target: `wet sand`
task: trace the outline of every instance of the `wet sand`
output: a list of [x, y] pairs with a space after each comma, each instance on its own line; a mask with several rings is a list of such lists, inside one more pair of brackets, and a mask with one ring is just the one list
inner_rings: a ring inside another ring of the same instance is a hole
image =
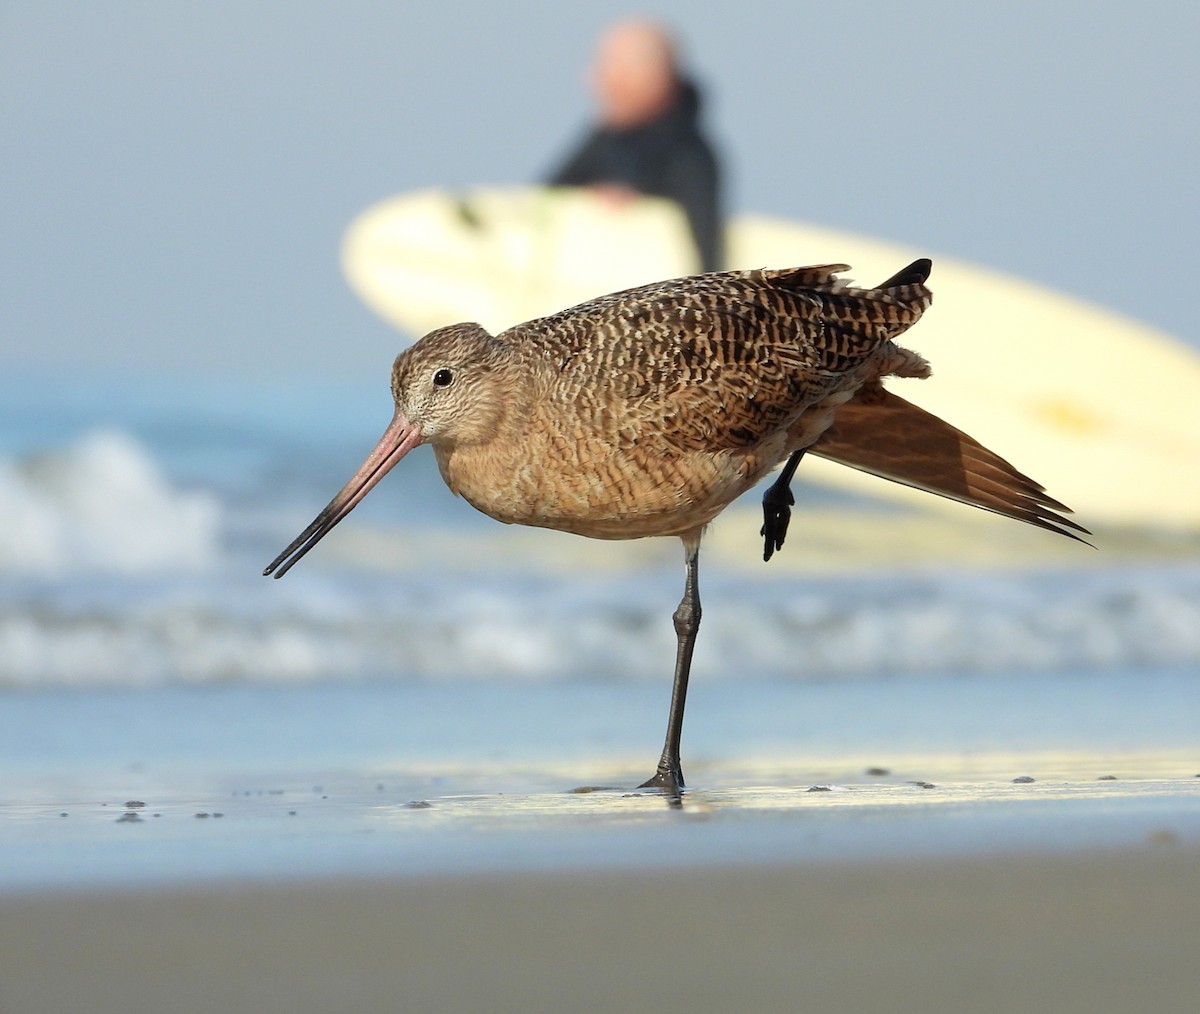
[[0, 908], [0, 1008], [7, 1014], [251, 1011], [257, 1012], [460, 1011], [827, 1011], [900, 1014], [1053, 1011], [1057, 1013], [1193, 1012], [1200, 989], [1200, 849], [1165, 840], [1115, 852], [746, 866], [726, 864], [677, 869], [668, 855], [647, 858], [646, 868], [633, 872], [449, 876], [97, 891], [7, 898]]
[[[614, 788], [582, 792], [527, 787], [576, 775], [574, 768], [520, 772], [465, 768], [402, 784], [359, 772], [247, 791], [172, 780], [143, 799], [75, 804], [61, 816], [45, 803], [6, 807], [11, 842], [0, 900], [0, 1010], [7, 1014], [164, 1012], [587, 1011], [837, 1011], [857, 1014], [1191, 1012], [1200, 993], [1200, 780], [1188, 768], [1190, 751], [1155, 754], [1019, 754], [902, 757], [898, 769], [827, 768], [793, 757], [791, 764], [822, 776], [811, 785], [767, 777], [780, 758], [689, 791], [677, 810], [657, 794]], [[1113, 762], [1122, 776], [1098, 775]]]
[[570, 792], [589, 783], [636, 786], [659, 732], [661, 687], [354, 687], [10, 696], [0, 763], [0, 1013], [236, 1011], [836, 1011], [850, 1014], [1194, 1011], [1200, 991], [1200, 786], [1194, 675], [1183, 672], [1027, 679], [881, 680], [867, 684], [707, 684], [697, 696], [685, 768], [692, 786], [676, 810], [659, 795], [622, 788]]

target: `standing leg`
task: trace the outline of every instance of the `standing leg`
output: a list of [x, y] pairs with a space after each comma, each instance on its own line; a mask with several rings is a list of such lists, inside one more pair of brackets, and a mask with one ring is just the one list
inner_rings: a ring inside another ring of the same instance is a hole
[[698, 553], [700, 532], [684, 537], [686, 557], [686, 579], [683, 597], [673, 617], [677, 638], [677, 652], [667, 731], [663, 752], [655, 775], [641, 786], [647, 788], [656, 787], [677, 798], [685, 784], [680, 761], [680, 745], [689, 675], [693, 652], [701, 617], [701, 606], [698, 591]]
[[789, 487], [796, 469], [806, 452], [802, 449], [793, 453], [775, 481], [764, 493], [763, 500], [764, 523], [759, 533], [764, 537], [764, 562], [769, 561], [776, 550], [781, 549], [786, 535], [790, 518], [790, 507], [794, 505], [794, 497]]

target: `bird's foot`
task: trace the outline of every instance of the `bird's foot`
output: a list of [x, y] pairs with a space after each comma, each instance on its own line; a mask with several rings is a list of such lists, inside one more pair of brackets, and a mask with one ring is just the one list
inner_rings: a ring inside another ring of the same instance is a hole
[[765, 492], [762, 500], [764, 520], [760, 533], [764, 538], [764, 562], [769, 561], [774, 553], [783, 546], [791, 516], [790, 508], [796, 502], [789, 486], [776, 483], [770, 486]]
[[639, 786], [639, 788], [656, 789], [662, 792], [675, 805], [680, 805], [682, 792], [685, 786], [683, 775], [679, 763], [671, 764], [660, 763], [659, 767], [655, 775]]

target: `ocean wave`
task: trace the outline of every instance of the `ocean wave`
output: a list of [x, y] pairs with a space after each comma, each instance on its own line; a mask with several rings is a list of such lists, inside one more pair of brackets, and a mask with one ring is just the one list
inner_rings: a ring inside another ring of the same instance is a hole
[[66, 448], [0, 461], [0, 570], [9, 574], [53, 574], [91, 572], [142, 574], [174, 569], [199, 570], [213, 566], [219, 558], [220, 505], [211, 494], [174, 489], [145, 447], [121, 430], [99, 429], [82, 436]]
[[[546, 577], [458, 579], [313, 571], [304, 581], [268, 585], [249, 575], [196, 575], [188, 580], [92, 581], [74, 585], [68, 594], [58, 583], [9, 590], [0, 606], [0, 685], [12, 687], [356, 680], [473, 680], [669, 679], [675, 645], [670, 615], [680, 590], [666, 576], [630, 575], [572, 583]], [[1200, 664], [1200, 572], [1194, 567], [1158, 566], [1034, 574], [945, 573], [940, 575], [826, 576], [764, 581], [719, 573], [709, 578], [694, 671], [698, 679], [854, 679], [863, 677], [1189, 666]]]
[[[0, 687], [316, 682], [338, 680], [669, 680], [675, 652], [671, 615], [681, 591], [679, 544], [674, 539], [614, 545], [498, 525], [450, 497], [431, 454], [414, 454], [397, 480], [373, 496], [285, 582], [267, 582], [260, 570], [319, 510], [377, 437], [374, 396], [325, 397], [339, 412], [313, 410], [313, 390], [263, 393], [240, 387], [125, 378], [117, 393], [92, 379], [32, 384], [0, 379], [0, 528]], [[1104, 562], [1094, 565], [1077, 545], [1019, 542], [1020, 526], [975, 528], [947, 519], [824, 510], [806, 496], [804, 517], [781, 559], [761, 567], [758, 504], [727, 514], [708, 534], [701, 580], [705, 612], [693, 669], [698, 679], [850, 679], [897, 675], [1200, 665], [1200, 556], [1194, 538], [1175, 552], [1134, 543], [1123, 552], [1106, 536]], [[1137, 562], [1146, 548], [1168, 563]]]

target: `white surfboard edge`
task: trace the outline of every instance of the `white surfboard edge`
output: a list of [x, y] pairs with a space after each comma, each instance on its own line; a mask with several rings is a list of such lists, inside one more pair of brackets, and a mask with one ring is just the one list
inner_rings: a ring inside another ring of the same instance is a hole
[[[1040, 285], [951, 258], [934, 256], [932, 308], [902, 342], [923, 353], [935, 372], [927, 381], [895, 381], [891, 389], [966, 431], [1042, 483], [1086, 525], [1200, 528], [1200, 354], [1150, 326]], [[494, 332], [607, 292], [693, 272], [697, 265], [684, 218], [672, 203], [643, 198], [614, 205], [585, 190], [483, 187], [460, 194], [431, 189], [394, 197], [369, 207], [349, 225], [342, 249], [343, 269], [352, 288], [371, 309], [412, 338], [449, 323], [473, 319]], [[877, 283], [926, 251], [814, 225], [754, 216], [735, 217], [727, 231], [727, 261], [743, 269], [837, 262], [853, 265], [849, 275], [860, 284]], [[806, 459], [803, 479], [934, 508], [937, 499], [828, 462]]]

